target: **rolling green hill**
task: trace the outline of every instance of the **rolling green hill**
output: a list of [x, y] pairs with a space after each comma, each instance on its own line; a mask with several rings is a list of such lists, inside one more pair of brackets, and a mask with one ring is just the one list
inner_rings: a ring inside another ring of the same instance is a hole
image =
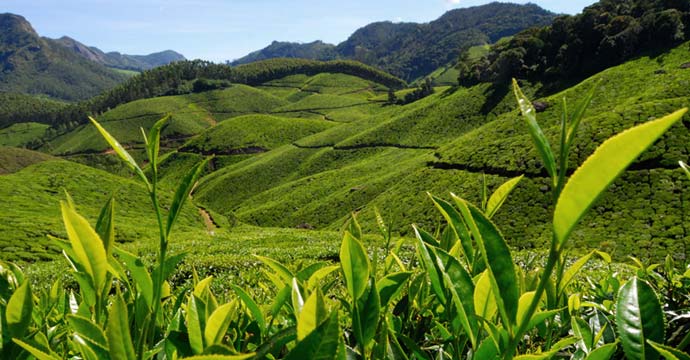
[[[374, 207], [393, 220], [394, 231], [409, 235], [412, 222], [432, 230], [441, 220], [428, 199], [427, 191], [446, 198], [451, 191], [478, 202], [484, 180], [491, 190], [510, 178], [522, 174], [526, 176], [495, 218], [512, 245], [522, 248], [539, 247], [548, 240], [549, 186], [522, 119], [518, 116], [513, 95], [506, 86], [484, 83], [469, 87], [437, 87], [432, 95], [405, 105], [386, 104], [386, 87], [369, 79], [341, 73], [301, 73], [269, 78], [255, 86], [233, 85], [224, 89], [181, 95], [157, 97], [123, 104], [99, 116], [104, 125], [143, 161], [139, 127], [146, 129], [158, 118], [171, 113], [172, 119], [163, 132], [161, 178], [168, 191], [185, 170], [208, 154], [216, 154], [194, 192], [194, 201], [210, 211], [218, 223], [291, 228], [339, 229], [351, 212], [357, 212], [365, 231], [375, 230]], [[684, 249], [686, 215], [684, 207], [688, 202], [687, 182], [676, 161], [690, 158], [690, 135], [685, 125], [678, 125], [656, 145], [647, 151], [596, 205], [573, 235], [575, 247], [599, 247], [623, 257], [639, 245], [650, 257]], [[562, 91], [548, 94], [549, 88], [540, 83], [521, 82], [526, 94], [545, 105], [538, 118], [551, 142], [555, 141], [563, 97], [571, 104], [577, 101], [594, 85], [597, 93], [584, 119], [570, 158], [571, 169], [584, 160], [604, 139], [624, 129], [690, 104], [690, 69], [685, 68], [688, 42], [667, 52], [638, 59], [613, 67]], [[91, 126], [82, 126], [47, 143], [43, 150], [119, 174], [127, 174]], [[30, 167], [10, 176], [32, 171]]]
[[[89, 215], [93, 225], [101, 208], [112, 194], [116, 199], [117, 241], [122, 242], [154, 240], [157, 235], [157, 228], [144, 187], [138, 182], [68, 161], [55, 159], [51, 160], [42, 154], [38, 156], [33, 153], [17, 154], [16, 150], [10, 154], [14, 159], [41, 158], [41, 160], [12, 174], [0, 175], [0, 196], [3, 200], [3, 209], [0, 213], [0, 231], [3, 235], [0, 239], [0, 247], [3, 259], [32, 261], [51, 259], [58, 255], [57, 248], [47, 236], [66, 237], [60, 216], [59, 201], [65, 199], [64, 190], [72, 196], [80, 211]], [[204, 230], [203, 222], [194, 206], [187, 206], [181, 215], [180, 230], [191, 229]], [[172, 200], [172, 192], [164, 195], [167, 204]], [[5, 156], [9, 152], [4, 148], [0, 148], [0, 156]]]
[[[372, 208], [377, 207], [394, 218], [399, 230], [409, 232], [408, 224], [414, 222], [433, 228], [439, 219], [426, 197], [427, 190], [444, 197], [451, 191], [478, 202], [484, 175], [491, 189], [509, 178], [521, 174], [528, 175], [495, 219], [513, 244], [520, 247], [538, 247], [547, 242], [550, 233], [544, 222], [549, 217], [547, 181], [521, 118], [516, 114], [513, 96], [506, 90], [486, 83], [469, 88], [450, 89], [405, 106], [394, 106], [367, 118], [341, 125], [215, 172], [204, 179], [197, 192], [198, 201], [223, 214], [257, 225], [293, 227], [302, 224], [323, 228], [338, 229], [349, 211], [363, 211], [360, 219], [370, 231], [374, 228]], [[685, 245], [682, 240], [686, 233], [683, 223], [688, 221], [682, 206], [688, 202], [687, 180], [677, 166], [677, 160], [690, 158], [690, 135], [685, 127], [679, 125], [642, 156], [598, 204], [574, 236], [576, 246], [601, 247], [620, 255], [628, 253], [637, 245], [654, 254], [680, 251]], [[549, 105], [539, 118], [553, 143], [560, 112], [559, 100], [565, 97], [572, 104], [597, 82], [597, 95], [584, 120], [570, 163], [572, 168], [583, 161], [604, 139], [630, 126], [690, 105], [690, 70], [680, 67], [687, 60], [687, 43], [657, 57], [644, 57], [607, 70], [567, 90], [539, 99]], [[540, 85], [524, 83], [531, 95], [541, 90]]]

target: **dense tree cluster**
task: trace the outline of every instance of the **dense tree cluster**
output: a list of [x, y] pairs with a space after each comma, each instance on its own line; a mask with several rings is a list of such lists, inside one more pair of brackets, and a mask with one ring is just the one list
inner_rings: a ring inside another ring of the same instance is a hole
[[66, 104], [25, 94], [15, 93], [0, 92], [0, 129], [4, 128], [15, 123], [26, 122], [37, 122], [51, 124], [55, 123], [57, 117], [61, 110], [67, 106]]
[[647, 52], [664, 49], [690, 38], [690, 2], [686, 0], [602, 0], [584, 9], [583, 13], [573, 16], [562, 16], [557, 18], [552, 25], [537, 29], [530, 29], [517, 34], [510, 41], [494, 45], [486, 57], [471, 61], [461, 56], [459, 81], [461, 85], [469, 85], [481, 82], [504, 82], [513, 77], [532, 79], [538, 78], [550, 81], [558, 81], [566, 79], [579, 79]]

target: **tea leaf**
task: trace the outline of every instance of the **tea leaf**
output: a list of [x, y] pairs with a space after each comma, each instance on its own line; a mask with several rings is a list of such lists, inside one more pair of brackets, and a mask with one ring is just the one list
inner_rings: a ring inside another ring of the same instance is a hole
[[166, 115], [166, 116], [159, 120], [151, 127], [147, 140], [147, 152], [149, 160], [150, 168], [154, 173], [157, 173], [157, 167], [158, 155], [160, 147], [160, 134], [166, 122], [170, 119], [170, 115]]
[[72, 208], [65, 203], [61, 202], [63, 220], [66, 230], [69, 239], [76, 258], [75, 258], [85, 270], [92, 280], [97, 294], [101, 292], [105, 285], [106, 275], [109, 267], [103, 242], [90, 225], [88, 221], [81, 216]]
[[[426, 271], [426, 274], [430, 281], [432, 290], [436, 295], [441, 303], [445, 305], [447, 303], [447, 299], [445, 295], [445, 289], [443, 285], [443, 278], [439, 270], [435, 261], [435, 255], [432, 255], [427, 244], [423, 239], [425, 237], [424, 232], [413, 225], [413, 230], [415, 231], [417, 242], [417, 251], [420, 263]], [[427, 233], [426, 236], [430, 236]]]
[[192, 350], [196, 354], [201, 354], [203, 351], [205, 346], [203, 333], [205, 316], [205, 307], [203, 301], [193, 294], [189, 295], [189, 301], [187, 307], [187, 311], [186, 320], [190, 345]]
[[266, 324], [265, 319], [263, 313], [257, 304], [244, 290], [237, 286], [233, 284], [230, 285], [244, 303], [252, 314], [262, 332], [266, 329]]
[[571, 146], [577, 132], [577, 130], [586, 110], [591, 102], [591, 101], [598, 86], [600, 81], [597, 81], [577, 106], [575, 110], [571, 115], [566, 138], [566, 147], [568, 148]]
[[[6, 321], [7, 327], [10, 337], [23, 338], [31, 322], [31, 317], [33, 309], [33, 305], [32, 292], [30, 286], [29, 281], [24, 281], [14, 292], [7, 303], [7, 306], [5, 310]], [[0, 313], [0, 317], [4, 314]]]
[[556, 165], [554, 156], [550, 145], [536, 119], [536, 111], [530, 100], [523, 94], [515, 79], [513, 79], [513, 87], [514, 93], [519, 105], [520, 110], [528, 126], [529, 132], [547, 171], [551, 179], [556, 179]]
[[227, 303], [218, 307], [208, 318], [204, 331], [205, 344], [208, 346], [216, 344], [221, 344], [231, 322], [234, 308], [233, 303]]
[[656, 350], [664, 357], [668, 360], [690, 360], [690, 355], [678, 349], [649, 340], [646, 342]]
[[485, 214], [487, 218], [491, 219], [496, 212], [502, 205], [513, 190], [524, 176], [522, 175], [511, 179], [502, 184], [491, 196], [488, 201]]
[[563, 246], [574, 227], [594, 202], [623, 171], [632, 162], [671, 126], [679, 120], [688, 109], [682, 109], [660, 119], [652, 121], [633, 127], [610, 138], [597, 148], [593, 154], [580, 166], [570, 178], [563, 189], [556, 205], [553, 221], [554, 231], [559, 247]]
[[147, 177], [139, 166], [133, 158], [117, 140], [92, 117], [89, 117], [90, 120], [100, 133], [113, 149], [116, 153], [128, 166], [132, 170], [144, 181], [147, 186], [147, 189], [151, 187]]
[[381, 308], [386, 308], [389, 302], [403, 290], [405, 284], [412, 274], [412, 272], [395, 272], [387, 275], [377, 281], [376, 286], [379, 296]]
[[340, 262], [348, 292], [354, 301], [360, 298], [365, 292], [369, 275], [369, 260], [363, 245], [348, 232], [346, 232], [343, 239], [340, 250]]
[[635, 277], [621, 287], [616, 306], [616, 320], [618, 331], [626, 357], [633, 360], [640, 359], [657, 359], [660, 355], [646, 342], [649, 340], [659, 342], [664, 342], [664, 316], [656, 294], [649, 284]]
[[112, 252], [112, 248], [115, 241], [114, 221], [115, 203], [114, 197], [111, 196], [100, 212], [96, 225], [96, 232], [100, 237], [102, 241], [106, 252], [106, 256], [109, 256]]
[[169, 210], [166, 230], [166, 236], [170, 234], [171, 229], [180, 213], [183, 205], [189, 196], [197, 181], [203, 172], [210, 158], [207, 158], [200, 162], [190, 169], [180, 183], [176, 191], [172, 202], [170, 206], [170, 212]]
[[151, 308], [153, 304], [153, 283], [150, 275], [145, 265], [141, 259], [126, 251], [115, 247], [115, 254], [122, 260], [129, 271], [132, 278], [139, 293], [144, 299], [149, 308]]
[[322, 322], [328, 319], [328, 314], [323, 296], [320, 289], [318, 287], [307, 299], [298, 317], [297, 324], [297, 335], [298, 341], [302, 340], [318, 327]]
[[594, 254], [594, 250], [579, 259], [568, 268], [564, 273], [560, 282], [559, 287], [559, 292], [563, 293], [565, 289], [575, 276], [590, 259]]
[[330, 360], [335, 359], [338, 352], [339, 345], [341, 341], [340, 336], [340, 329], [337, 311], [333, 311], [330, 317], [295, 346], [285, 358], [285, 360], [301, 360], [305, 359], [324, 360]]
[[467, 260], [468, 264], [474, 263], [474, 251], [472, 241], [466, 226], [463, 221], [461, 216], [451, 204], [428, 193], [437, 208], [445, 218], [448, 224], [455, 233], [461, 244], [461, 248], [463, 255]]
[[613, 343], [607, 344], [599, 347], [590, 352], [588, 356], [584, 360], [609, 360], [615, 353], [617, 349], [618, 341]]
[[106, 331], [111, 359], [116, 360], [134, 360], [136, 357], [129, 329], [129, 323], [127, 306], [119, 293], [114, 299], [109, 311], [108, 320]]
[[506, 327], [515, 324], [519, 298], [518, 283], [513, 261], [510, 251], [503, 237], [493, 223], [475, 207], [456, 196], [452, 195], [461, 212], [465, 218], [466, 222], [473, 221], [480, 236], [475, 239], [481, 250], [484, 259], [490, 271], [490, 278], [499, 312], [505, 323]]
[[11, 340], [14, 342], [32, 355], [38, 360], [58, 360], [61, 358], [53, 354], [47, 353], [31, 345], [20, 340], [15, 338]]

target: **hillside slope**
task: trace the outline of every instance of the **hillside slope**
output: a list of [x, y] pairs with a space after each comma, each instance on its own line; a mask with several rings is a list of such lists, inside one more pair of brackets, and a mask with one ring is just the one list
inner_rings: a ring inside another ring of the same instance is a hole
[[[549, 240], [549, 186], [526, 129], [515, 109], [515, 101], [507, 89], [483, 84], [474, 87], [451, 89], [402, 107], [396, 106], [372, 116], [339, 126], [219, 170], [204, 178], [195, 197], [209, 207], [228, 216], [257, 225], [292, 227], [305, 224], [318, 228], [338, 229], [350, 211], [361, 211], [360, 219], [370, 231], [374, 229], [373, 208], [377, 208], [394, 219], [397, 229], [408, 234], [412, 222], [432, 229], [440, 219], [426, 196], [427, 191], [446, 198], [450, 191], [478, 202], [484, 176], [491, 190], [509, 178], [524, 173], [526, 177], [495, 219], [513, 245], [521, 247], [539, 247]], [[677, 166], [677, 160], [690, 158], [690, 135], [686, 126], [679, 124], [641, 157], [598, 203], [573, 235], [576, 246], [600, 247], [620, 255], [629, 254], [632, 248], [639, 246], [653, 256], [682, 251], [688, 217], [684, 206], [690, 199], [687, 180]], [[564, 96], [573, 104], [592, 86], [598, 82], [597, 95], [583, 122], [570, 163], [574, 169], [606, 138], [635, 124], [658, 117], [690, 104], [690, 70], [680, 66], [687, 61], [687, 43], [659, 56], [641, 58], [599, 73], [581, 84], [538, 100], [551, 105], [538, 116], [552, 142], [556, 135], [560, 109], [559, 102]], [[540, 87], [524, 83], [526, 90], [533, 95]]]

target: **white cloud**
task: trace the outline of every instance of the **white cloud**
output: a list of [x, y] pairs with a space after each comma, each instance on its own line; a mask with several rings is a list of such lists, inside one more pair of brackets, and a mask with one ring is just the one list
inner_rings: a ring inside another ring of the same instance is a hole
[[460, 1], [462, 0], [446, 0], [446, 3], [451, 5], [455, 5], [460, 4]]

